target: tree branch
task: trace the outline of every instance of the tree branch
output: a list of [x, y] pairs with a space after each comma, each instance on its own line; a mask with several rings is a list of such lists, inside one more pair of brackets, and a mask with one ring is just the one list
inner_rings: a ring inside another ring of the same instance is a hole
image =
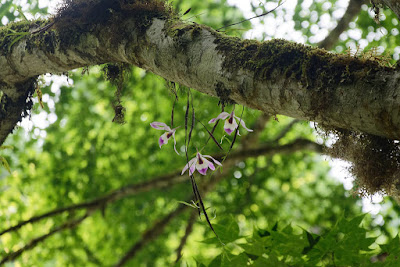
[[300, 122], [300, 120], [294, 119], [296, 120], [292, 120], [278, 135], [270, 142], [272, 143], [276, 143], [281, 139], [292, 129], [294, 125]]
[[145, 231], [142, 236], [140, 240], [134, 244], [120, 260], [114, 267], [119, 267], [125, 265], [129, 260], [135, 256], [137, 252], [141, 250], [146, 244], [155, 239], [160, 235], [171, 220], [183, 212], [189, 206], [183, 205], [179, 205], [176, 209], [168, 214], [161, 220], [153, 224], [153, 226]]
[[13, 130], [18, 122], [22, 121], [22, 118], [28, 115], [32, 105], [32, 100], [30, 99], [34, 92], [36, 84], [36, 77], [27, 80], [23, 82], [14, 85], [10, 85], [2, 84], [0, 79], [0, 146], [3, 144], [6, 138]]
[[20, 249], [14, 252], [12, 252], [8, 254], [0, 261], [0, 265], [1, 265], [7, 262], [14, 260], [22, 254], [22, 253], [35, 247], [40, 243], [44, 241], [48, 238], [56, 233], [60, 232], [67, 229], [71, 229], [77, 226], [78, 225], [89, 216], [91, 215], [90, 213], [86, 213], [85, 215], [77, 219], [71, 220], [65, 223], [60, 226], [55, 228], [48, 233], [39, 237], [32, 239], [29, 244], [26, 245]]
[[[332, 128], [340, 128], [359, 131], [392, 139], [400, 139], [400, 70], [382, 66], [376, 61], [343, 55], [335, 55], [326, 51], [278, 39], [260, 43], [260, 42], [229, 37], [206, 26], [182, 21], [176, 18], [173, 12], [156, 5], [161, 1], [151, 0], [155, 7], [130, 5], [128, 10], [123, 9], [128, 5], [120, 5], [120, 0], [112, 1], [118, 8], [108, 6], [103, 11], [107, 16], [110, 12], [114, 15], [105, 21], [94, 15], [90, 7], [78, 11], [83, 14], [78, 18], [68, 16], [68, 9], [63, 21], [56, 21], [52, 27], [45, 32], [28, 35], [11, 46], [10, 52], [0, 50], [0, 80], [1, 84], [13, 85], [40, 74], [64, 72], [78, 67], [113, 62], [129, 63], [150, 71], [164, 78], [226, 101], [231, 101], [272, 114], [281, 114], [304, 120], [310, 120]], [[13, 95], [15, 90], [9, 90], [6, 95]], [[11, 121], [7, 117], [0, 120]], [[100, 11], [96, 4], [96, 12]], [[6, 138], [0, 135], [0, 140]], [[1, 31], [8, 31], [7, 27]]]
[[180, 243], [177, 249], [176, 250], [176, 263], [179, 261], [182, 256], [182, 251], [184, 246], [185, 246], [187, 239], [193, 230], [194, 223], [196, 222], [197, 212], [195, 210], [190, 213], [190, 217], [189, 217], [186, 228], [185, 227], [185, 232], [181, 239]]
[[69, 212], [81, 209], [96, 210], [103, 207], [109, 203], [116, 201], [127, 196], [149, 191], [153, 189], [167, 187], [171, 185], [186, 181], [187, 177], [180, 175], [180, 170], [172, 173], [165, 175], [160, 176], [154, 179], [138, 184], [128, 185], [120, 188], [106, 195], [87, 202], [80, 203], [66, 207], [58, 208], [46, 213], [41, 215], [35, 216], [27, 220], [21, 222], [16, 225], [4, 230], [0, 232], [0, 236], [6, 233], [18, 230], [20, 228], [25, 225], [30, 223], [34, 223], [43, 219], [51, 217], [65, 212]]
[[253, 148], [258, 143], [259, 139], [259, 137], [271, 117], [269, 114], [264, 113], [259, 116], [254, 124], [251, 128], [254, 131], [250, 134], [248, 134], [241, 140], [240, 144], [242, 149], [246, 149]]
[[323, 48], [327, 50], [331, 50], [339, 38], [340, 34], [344, 32], [348, 27], [350, 22], [358, 15], [361, 9], [362, 4], [365, 4], [366, 0], [350, 0], [346, 11], [342, 18], [339, 21], [337, 25], [329, 34], [325, 39], [318, 44], [318, 47]]

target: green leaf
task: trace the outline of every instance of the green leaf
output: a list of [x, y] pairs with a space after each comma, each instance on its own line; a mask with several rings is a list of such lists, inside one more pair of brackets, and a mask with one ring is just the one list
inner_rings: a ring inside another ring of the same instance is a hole
[[5, 158], [0, 156], [0, 159], [2, 164], [5, 169], [6, 167], [6, 169], [11, 175], [11, 170], [9, 165], [6, 159]]

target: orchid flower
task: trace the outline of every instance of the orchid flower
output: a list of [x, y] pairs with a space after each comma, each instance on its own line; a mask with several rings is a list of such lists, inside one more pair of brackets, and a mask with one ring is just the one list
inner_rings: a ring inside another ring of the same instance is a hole
[[159, 144], [160, 148], [164, 145], [168, 143], [168, 141], [172, 136], [174, 140], [174, 148], [175, 152], [179, 155], [178, 151], [176, 150], [176, 146], [175, 133], [177, 128], [180, 128], [178, 127], [172, 129], [164, 123], [160, 122], [153, 122], [149, 125], [153, 128], [159, 130], [165, 130], [166, 132], [160, 136], [159, 140]]
[[238, 128], [238, 125], [236, 121], [237, 118], [240, 122], [241, 126], [245, 129], [250, 132], [254, 131], [252, 130], [247, 128], [244, 121], [238, 117], [234, 115], [234, 111], [233, 110], [230, 114], [226, 112], [224, 112], [220, 113], [217, 117], [210, 120], [209, 123], [213, 123], [220, 119], [225, 120], [224, 128], [225, 132], [229, 134], [229, 135]]
[[197, 151], [196, 157], [190, 160], [187, 165], [183, 168], [181, 175], [185, 173], [188, 168], [189, 170], [189, 175], [192, 175], [196, 169], [200, 174], [205, 175], [209, 167], [211, 170], [215, 170], [214, 164], [210, 161], [205, 158], [207, 158], [211, 159], [215, 164], [222, 166], [220, 162], [216, 160], [212, 157], [208, 155], [203, 155], [198, 152]]

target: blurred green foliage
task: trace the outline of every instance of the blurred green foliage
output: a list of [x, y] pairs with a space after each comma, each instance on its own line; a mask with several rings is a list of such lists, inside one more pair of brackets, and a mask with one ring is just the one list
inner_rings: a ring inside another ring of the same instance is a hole
[[[10, 164], [11, 176], [5, 168], [0, 168], [0, 211], [1, 231], [33, 216], [58, 208], [94, 199], [124, 186], [148, 181], [160, 175], [180, 170], [186, 163], [184, 152], [184, 128], [187, 88], [178, 88], [179, 101], [175, 105], [174, 127], [182, 126], [176, 133], [178, 156], [173, 151], [172, 140], [160, 150], [157, 139], [163, 133], [150, 128], [149, 124], [155, 120], [169, 124], [174, 97], [163, 79], [137, 68], [132, 68], [124, 84], [122, 103], [126, 110], [126, 125], [112, 123], [114, 112], [112, 105], [116, 88], [106, 81], [100, 65], [86, 70], [71, 71], [63, 85], [59, 88], [60, 78], [43, 79], [41, 87], [45, 109], [35, 104], [31, 120], [41, 119], [41, 123], [28, 123], [28, 130], [20, 128], [6, 141], [15, 149], [1, 151], [2, 155]], [[379, 216], [362, 216], [360, 198], [346, 191], [341, 184], [331, 177], [329, 164], [320, 155], [304, 151], [298, 151], [293, 153], [249, 158], [238, 163], [214, 190], [204, 197], [214, 227], [225, 246], [221, 245], [203, 219], [197, 218], [178, 265], [187, 266], [367, 266], [380, 255], [388, 255], [384, 266], [396, 266], [400, 252], [397, 233], [400, 210], [397, 204], [387, 199]], [[82, 222], [78, 227], [57, 233], [16, 259], [15, 266], [109, 266], [116, 263], [141, 237], [144, 232], [191, 196], [191, 187], [189, 181], [162, 189], [154, 189], [111, 203]], [[127, 265], [131, 266], [171, 266], [176, 259], [175, 251], [184, 233], [191, 209], [174, 218], [157, 238], [144, 246]], [[173, 4], [182, 14], [191, 7], [185, 18], [217, 28], [244, 19], [239, 9], [228, 5], [227, 1], [200, 1], [178, 0]], [[83, 211], [63, 213], [0, 236], [0, 259], [10, 252], [20, 249], [32, 239], [47, 233], [67, 220], [83, 215]], [[310, 17], [313, 12], [331, 14], [335, 1], [318, 1], [312, 3], [312, 13], [300, 2], [291, 17], [295, 22], [294, 30], [301, 30], [307, 41], [311, 34], [309, 27], [299, 26], [298, 20], [308, 21], [310, 27], [319, 21]], [[192, 91], [197, 119], [205, 124], [220, 113], [218, 100]], [[394, 28], [394, 18], [389, 11], [384, 11], [386, 19], [378, 26], [364, 8], [354, 27], [362, 29], [363, 36], [384, 26], [389, 32]], [[279, 115], [277, 120], [271, 118], [260, 134], [260, 144], [270, 144], [292, 120]], [[308, 122], [296, 123], [275, 145], [287, 144], [299, 138], [316, 139], [313, 127]], [[209, 135], [198, 122], [194, 129], [189, 158], [204, 144]], [[15, 2], [5, 1], [0, 7], [0, 16], [12, 21], [16, 19]], [[246, 109], [243, 118], [251, 129], [260, 114], [258, 111]], [[396, 40], [391, 37], [371, 42], [370, 45], [383, 45], [389, 51], [394, 51]], [[228, 30], [228, 34], [240, 35], [252, 25], [248, 22]], [[27, 11], [33, 14], [43, 14], [47, 9], [39, 9], [36, 1], [30, 1]], [[211, 140], [204, 149], [205, 154], [217, 153], [218, 149]], [[224, 135], [222, 122], [214, 133], [218, 139]], [[252, 7], [267, 10], [263, 1], [258, 5]], [[247, 133], [241, 131], [243, 136], [238, 138], [235, 149]], [[346, 42], [342, 40], [337, 44], [346, 48]], [[222, 147], [229, 148], [229, 142], [225, 140]], [[197, 177], [199, 184], [207, 177]], [[225, 110], [230, 112], [233, 107], [228, 105]], [[323, 6], [331, 2], [329, 10]]]
[[26, 1], [16, 0], [18, 1], [12, 0], [2, 0], [0, 3], [0, 26], [4, 26], [9, 22], [13, 22], [19, 20], [23, 20], [25, 15], [30, 15], [33, 17], [47, 14], [47, 7], [39, 7], [39, 0], [30, 0]]

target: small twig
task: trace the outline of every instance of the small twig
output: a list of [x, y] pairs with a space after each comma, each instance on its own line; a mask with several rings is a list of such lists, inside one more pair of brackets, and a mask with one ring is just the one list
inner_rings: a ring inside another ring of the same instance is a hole
[[39, 33], [45, 31], [54, 25], [55, 21], [53, 21], [46, 25], [37, 29], [31, 31], [30, 33], [33, 34]]
[[252, 17], [248, 19], [245, 19], [241, 21], [227, 25], [217, 29], [215, 30], [218, 31], [225, 28], [239, 24], [240, 24], [244, 22], [249, 21], [255, 18], [261, 17], [267, 15], [272, 12], [274, 11], [283, 4], [283, 2], [278, 5], [278, 6], [271, 10], [259, 15]]
[[[215, 128], [217, 124], [215, 124], [211, 132], [207, 129], [207, 128], [200, 120], [196, 119], [204, 128], [207, 132], [209, 135], [209, 136], [214, 142], [218, 147], [220, 150], [224, 151], [224, 149], [222, 147], [213, 135], [213, 131]], [[219, 122], [218, 120], [217, 123]]]

